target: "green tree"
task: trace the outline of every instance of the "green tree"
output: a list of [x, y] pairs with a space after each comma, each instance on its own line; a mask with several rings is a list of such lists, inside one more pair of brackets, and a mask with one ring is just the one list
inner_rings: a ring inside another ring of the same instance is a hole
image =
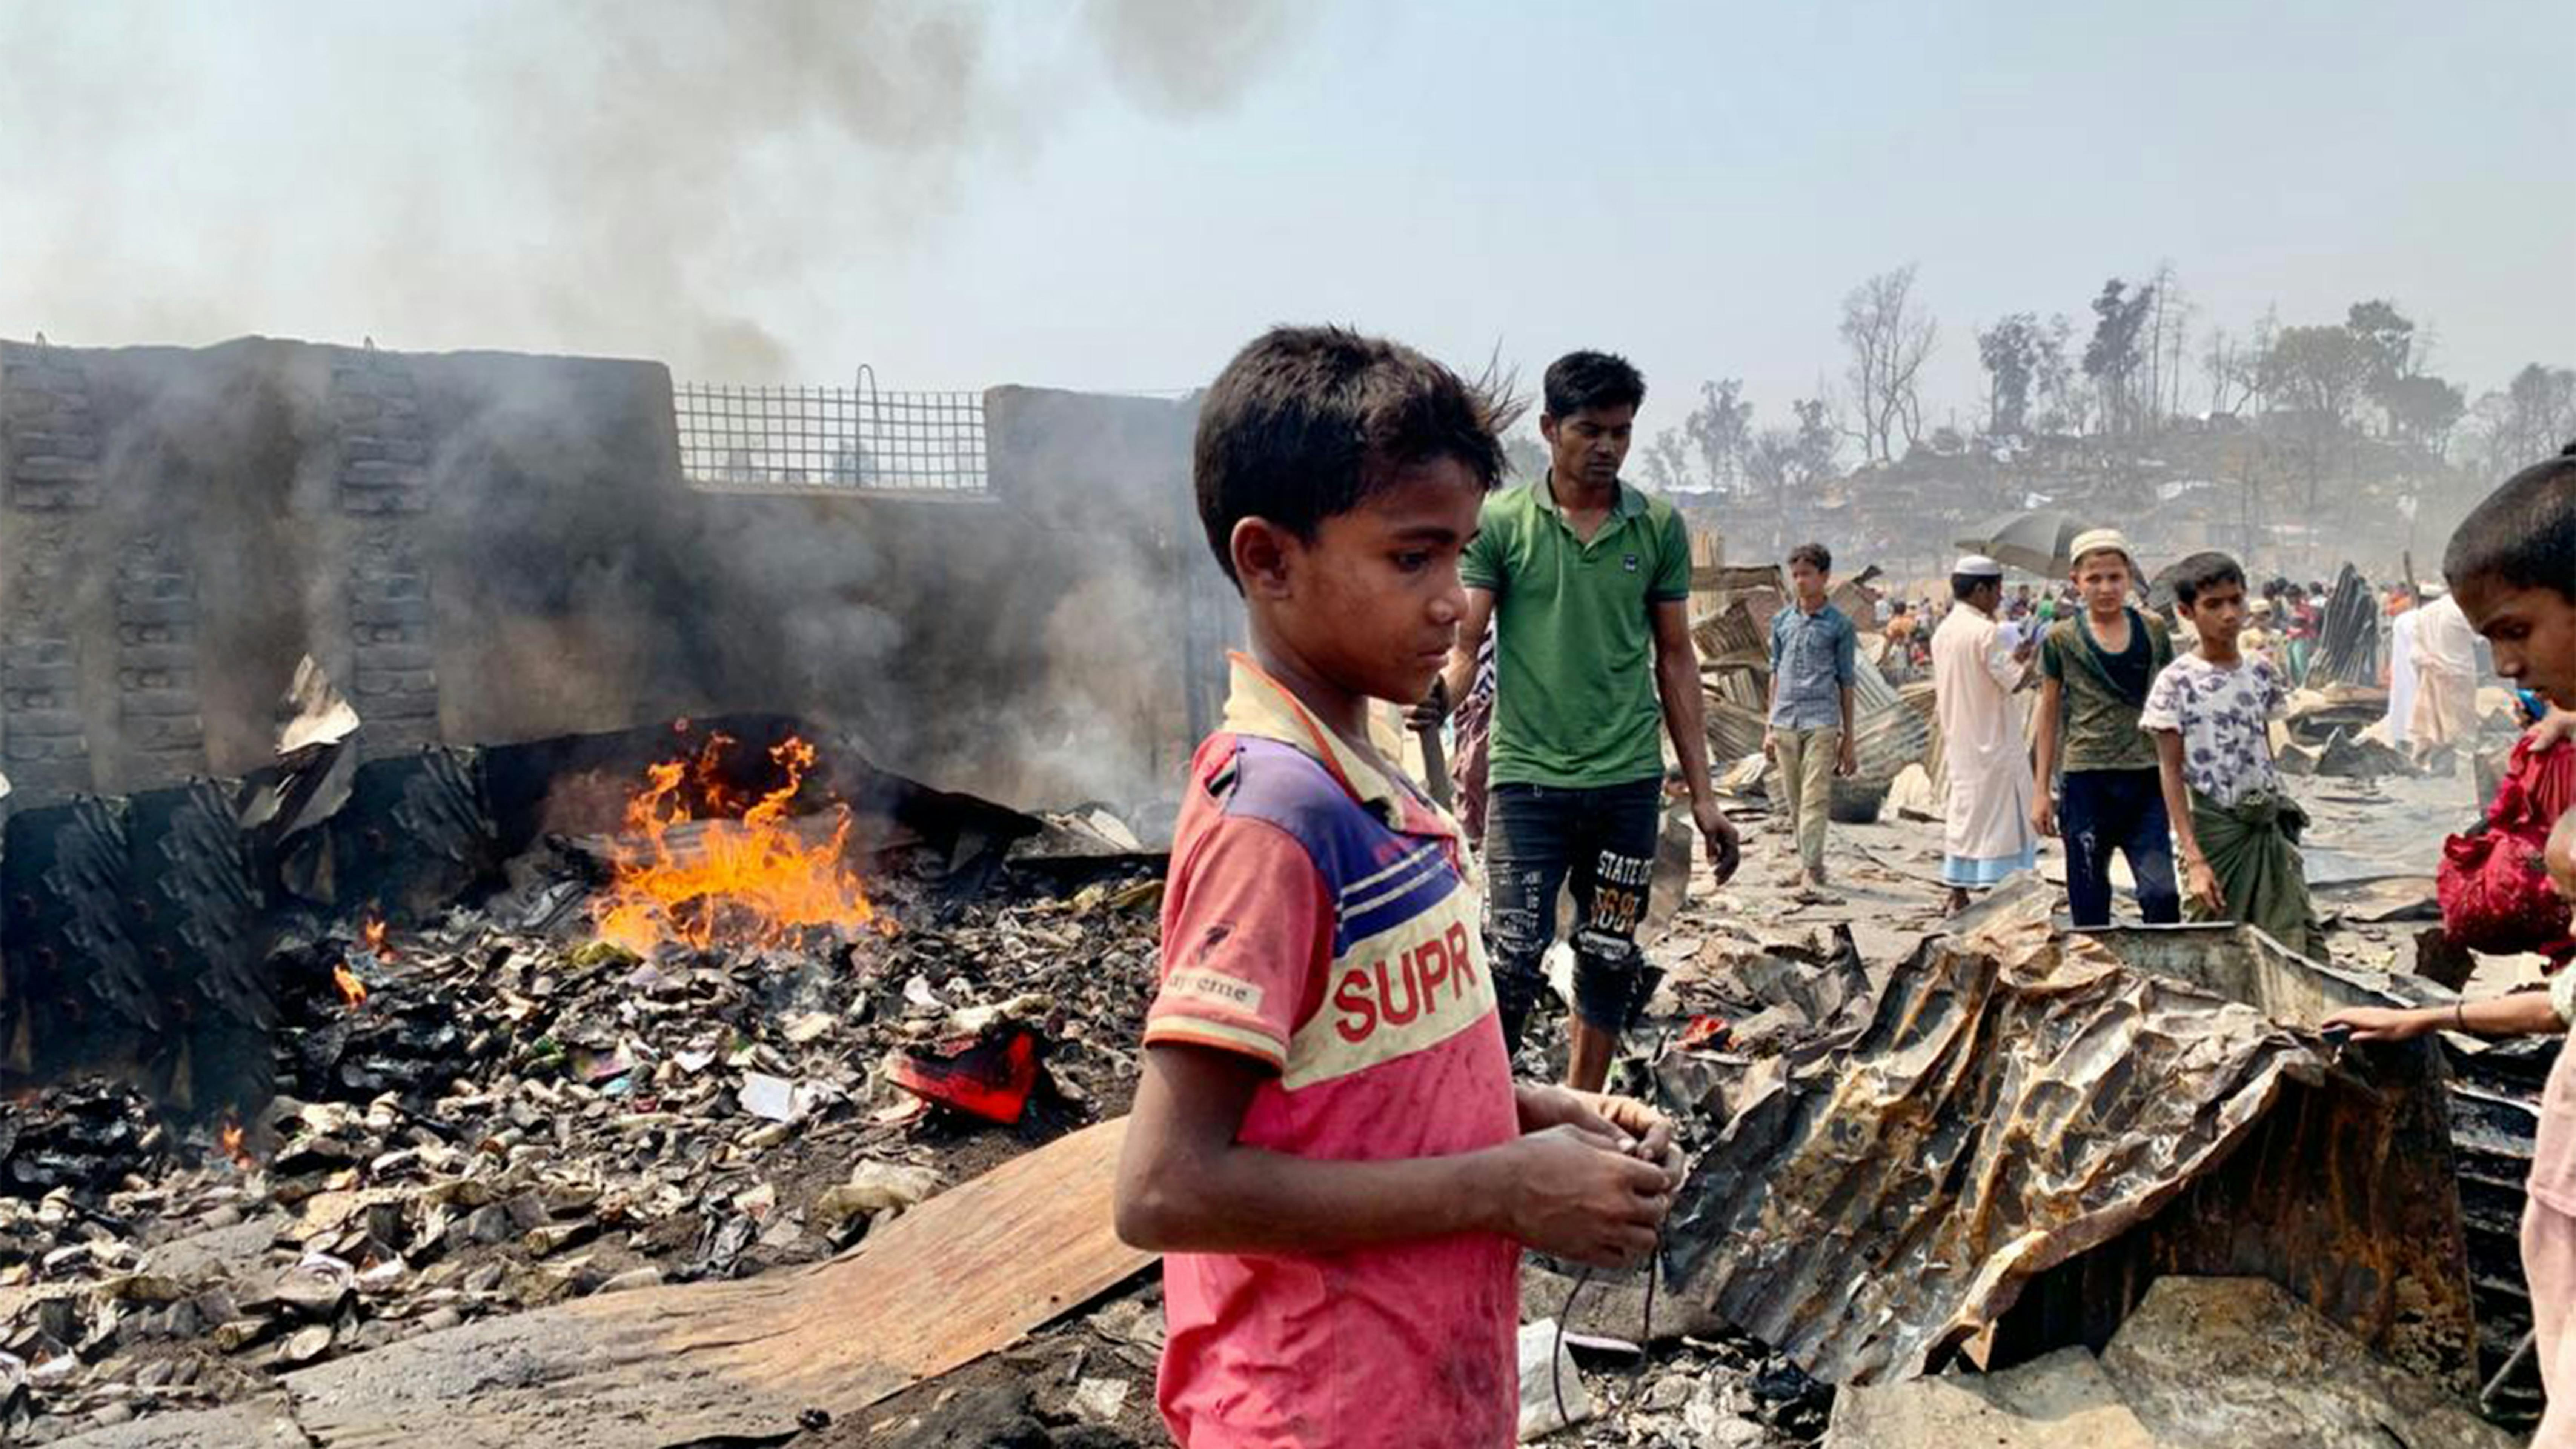
[[2460, 421], [2467, 407], [2462, 388], [2430, 374], [2415, 374], [2373, 383], [2373, 396], [2387, 412], [2392, 431], [2398, 436], [2424, 445], [2439, 454], [2449, 431]]
[[2091, 304], [2097, 322], [2082, 359], [2083, 372], [2095, 382], [2101, 401], [2105, 432], [2116, 434], [2135, 431], [2146, 408], [2138, 394], [2139, 372], [2144, 359], [2141, 333], [2155, 305], [2156, 290], [2151, 284], [2131, 291], [2122, 279], [2109, 279]]
[[1741, 379], [1702, 383], [1699, 404], [1685, 419], [1684, 428], [1698, 452], [1704, 476], [1712, 487], [1722, 491], [1735, 491], [1742, 483], [1746, 458], [1751, 444], [1752, 403], [1741, 398]]
[[2412, 374], [2417, 370], [2415, 324], [2398, 311], [2392, 301], [2381, 299], [2354, 303], [2349, 309], [2345, 326], [2366, 348], [2370, 358], [2370, 378], [2375, 386]]
[[2278, 404], [2320, 415], [2340, 426], [2346, 423], [2365, 394], [2381, 357], [2371, 340], [2346, 327], [2310, 326], [2284, 328], [2273, 342], [2267, 362], [2268, 390]]
[[1667, 426], [1641, 452], [1641, 468], [1650, 486], [1656, 491], [1667, 495], [1690, 490], [1694, 482], [1690, 473], [1689, 449], [1678, 429]]
[[2369, 341], [2344, 326], [2306, 326], [2281, 329], [2264, 363], [2267, 393], [2277, 406], [2292, 410], [2291, 428], [2307, 479], [2306, 512], [2311, 523], [2318, 521], [2322, 481], [2339, 459], [2354, 408], [2363, 397], [2378, 355]]
[[2040, 379], [2046, 335], [2033, 312], [2009, 314], [1976, 336], [1981, 363], [1989, 375], [1987, 434], [2000, 437], [2023, 432]]

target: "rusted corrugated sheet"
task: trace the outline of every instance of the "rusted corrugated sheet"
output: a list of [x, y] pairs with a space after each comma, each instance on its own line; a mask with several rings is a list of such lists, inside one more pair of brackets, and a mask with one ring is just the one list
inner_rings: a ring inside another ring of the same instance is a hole
[[[2434, 1191], [2394, 1191], [2372, 1174], [2440, 1142], [2426, 1135], [2441, 1106], [2420, 1065], [2391, 1066], [2368, 1054], [2332, 1063], [2301, 1035], [2206, 987], [2133, 969], [2081, 937], [2052, 941], [2044, 923], [2000, 936], [1930, 940], [1894, 975], [1852, 1050], [1787, 1074], [1738, 1112], [1688, 1188], [1671, 1228], [1670, 1266], [1725, 1316], [1831, 1382], [1866, 1382], [1924, 1374], [2006, 1315], [2028, 1286], [2055, 1268], [2121, 1313], [2154, 1269], [2253, 1272], [2272, 1278], [2393, 1356], [2458, 1376], [2470, 1325], [2445, 1156], [2430, 1168]], [[2044, 1294], [2017, 1348], [2050, 1332], [2083, 1337], [2093, 1324]]]
[[1768, 670], [1768, 633], [1746, 600], [1740, 596], [1729, 600], [1693, 626], [1693, 641], [1703, 668]]

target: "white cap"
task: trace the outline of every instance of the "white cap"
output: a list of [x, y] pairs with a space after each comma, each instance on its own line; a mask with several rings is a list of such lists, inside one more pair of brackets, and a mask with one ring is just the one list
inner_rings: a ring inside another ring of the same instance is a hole
[[1971, 554], [1961, 556], [1954, 565], [1952, 572], [1955, 576], [1974, 578], [2003, 578], [2004, 567], [1993, 558], [1982, 555]]
[[2119, 552], [2134, 570], [2134, 558], [2127, 540], [2119, 530], [2112, 528], [2093, 528], [2077, 535], [2071, 543], [2068, 556], [2072, 560], [2079, 560], [2089, 553], [2106, 550]]

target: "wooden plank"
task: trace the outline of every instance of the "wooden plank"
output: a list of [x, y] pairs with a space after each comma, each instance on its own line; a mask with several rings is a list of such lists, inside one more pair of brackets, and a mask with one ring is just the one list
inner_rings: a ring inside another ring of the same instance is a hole
[[601, 1449], [656, 1449], [714, 1438], [786, 1437], [812, 1409], [841, 1421], [900, 1391], [998, 1349], [1150, 1265], [1154, 1256], [1119, 1244], [1111, 1228], [1111, 1189], [1124, 1118], [1068, 1136], [938, 1196], [874, 1232], [861, 1246], [824, 1264], [738, 1283], [686, 1285], [611, 1295], [442, 1331], [288, 1376], [299, 1423], [323, 1447], [413, 1445], [431, 1436], [445, 1449], [576, 1443]]

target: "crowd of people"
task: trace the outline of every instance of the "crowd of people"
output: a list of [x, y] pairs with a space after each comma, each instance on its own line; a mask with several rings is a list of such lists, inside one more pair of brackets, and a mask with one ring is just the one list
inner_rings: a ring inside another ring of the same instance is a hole
[[[1503, 485], [1506, 402], [1408, 347], [1334, 328], [1278, 328], [1245, 347], [1204, 397], [1193, 477], [1210, 548], [1244, 595], [1249, 628], [1222, 725], [1192, 759], [1165, 892], [1161, 964], [1115, 1191], [1119, 1236], [1164, 1255], [1167, 1333], [1156, 1397], [1182, 1445], [1514, 1443], [1518, 1262], [1524, 1248], [1580, 1265], [1631, 1265], [1649, 1253], [1683, 1176], [1670, 1122], [1647, 1105], [1600, 1091], [1619, 1042], [1657, 983], [1638, 943], [1667, 783], [1664, 737], [1721, 890], [1742, 854], [1712, 787], [1688, 609], [1689, 539], [1669, 507], [1621, 480], [1645, 381], [1620, 357], [1574, 352], [1546, 370], [1540, 424], [1551, 464], [1541, 478]], [[2009, 588], [1995, 559], [1959, 558], [1939, 608], [1893, 612], [1884, 633], [1932, 674], [1948, 779], [1941, 876], [1956, 903], [2033, 864], [2044, 836], [2067, 842], [2069, 913], [2080, 927], [2110, 920], [2110, 856], [2125, 854], [2143, 916], [2250, 920], [2298, 951], [2320, 947], [2296, 848], [2304, 818], [2273, 761], [2268, 731], [2315, 642], [2318, 590], [2253, 588], [2238, 560], [2200, 552], [2168, 568], [2172, 616], [2142, 608], [2139, 563], [2118, 531], [2076, 538], [2064, 591]], [[2443, 571], [2461, 619], [2492, 643], [2496, 670], [2561, 707], [2576, 706], [2576, 452], [2506, 480], [2453, 537]], [[1831, 780], [1854, 771], [1855, 623], [1831, 602], [1832, 554], [1808, 543], [1784, 559], [1790, 590], [1771, 626], [1766, 750], [1788, 815], [1785, 885], [1823, 891]], [[2524, 1238], [2545, 1384], [2576, 1402], [2576, 1060], [2562, 1052], [2542, 1116]], [[1408, 706], [1418, 728], [1483, 720], [1462, 774], [1482, 844], [1396, 764], [1371, 730], [1372, 701]], [[2574, 974], [2552, 990], [2433, 1013], [2347, 1012], [2338, 1024], [2363, 1037], [2565, 1030], [2576, 1009]], [[1515, 1081], [1563, 888], [1574, 897], [1572, 1011], [1563, 1082]], [[2455, 727], [2451, 625], [2424, 608], [2413, 627], [2413, 687], [2440, 730]], [[2576, 893], [2576, 816], [2549, 848], [2561, 888]], [[2576, 1444], [2576, 1403], [2553, 1398], [2542, 1444]], [[2038, 740], [2020, 728], [2023, 690], [2036, 690]]]

